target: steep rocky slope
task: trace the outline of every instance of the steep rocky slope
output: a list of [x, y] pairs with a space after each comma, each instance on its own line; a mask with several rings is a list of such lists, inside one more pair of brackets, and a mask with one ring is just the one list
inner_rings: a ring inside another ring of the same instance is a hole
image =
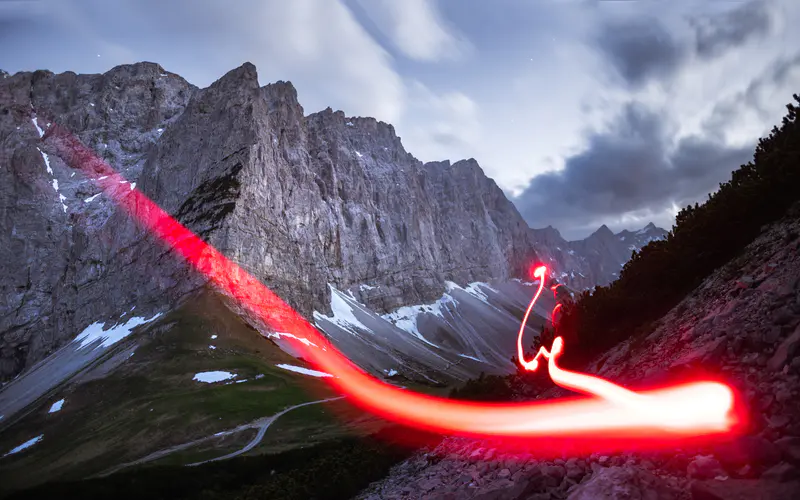
[[[747, 421], [740, 433], [709, 444], [669, 448], [656, 452], [630, 452], [608, 449], [590, 455], [551, 457], [536, 456], [535, 450], [509, 456], [492, 441], [448, 437], [437, 448], [424, 452], [398, 466], [388, 478], [371, 486], [360, 498], [378, 499], [401, 498], [561, 499], [634, 498], [673, 499], [731, 499], [748, 498], [791, 499], [800, 497], [800, 355], [800, 206], [795, 206], [784, 219], [765, 230], [742, 254], [717, 271], [657, 323], [650, 335], [627, 341], [598, 357], [587, 370], [626, 386], [640, 388], [703, 375], [727, 380], [738, 392]], [[520, 395], [524, 398], [546, 398], [566, 395], [566, 391], [556, 388], [539, 395]]]
[[339, 289], [368, 284], [358, 298], [379, 313], [440, 298], [447, 280], [458, 284], [526, 276], [528, 264], [535, 258], [526, 224], [495, 183], [487, 178], [474, 160], [424, 165], [405, 151], [392, 126], [369, 118], [351, 118], [329, 109], [306, 117], [289, 82], [259, 86], [255, 68], [248, 63], [232, 71], [206, 89], [198, 89], [153, 63], [121, 66], [101, 75], [19, 73], [0, 80], [0, 225], [0, 380], [8, 380], [61, 346], [95, 321], [115, 320], [132, 307], [145, 314], [163, 310], [204, 282], [144, 233], [93, 186], [59, 159], [53, 144], [39, 140], [51, 122], [64, 125], [161, 206], [261, 280], [302, 313], [330, 312], [330, 284]]
[[574, 290], [580, 291], [607, 284], [617, 279], [623, 266], [631, 257], [632, 252], [637, 252], [652, 241], [664, 239], [668, 232], [650, 223], [643, 228], [635, 231], [624, 230], [615, 234], [605, 225], [583, 240], [566, 241], [555, 228], [531, 229], [532, 241], [540, 257], [551, 266], [551, 272], [554, 278]]

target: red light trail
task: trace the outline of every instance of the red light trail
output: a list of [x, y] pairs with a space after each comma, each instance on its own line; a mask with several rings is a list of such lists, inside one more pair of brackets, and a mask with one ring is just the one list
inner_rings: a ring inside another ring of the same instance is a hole
[[564, 347], [562, 338], [555, 339], [550, 352], [542, 348], [532, 361], [523, 361], [522, 334], [529, 315], [544, 286], [545, 268], [540, 266], [534, 273], [541, 283], [526, 312], [518, 337], [519, 360], [527, 370], [536, 370], [539, 356], [547, 359], [550, 376], [560, 386], [592, 396], [588, 398], [514, 403], [478, 403], [435, 397], [404, 390], [370, 376], [354, 364], [340, 352], [304, 318], [258, 280], [186, 228], [123, 178], [75, 137], [55, 124], [46, 133], [43, 140], [50, 140], [67, 164], [81, 171], [101, 188], [105, 194], [126, 211], [143, 227], [160, 238], [165, 244], [272, 330], [276, 332], [289, 332], [323, 348], [316, 348], [298, 341], [296, 347], [317, 369], [335, 375], [326, 380], [364, 409], [404, 425], [449, 434], [519, 438], [550, 438], [555, 437], [619, 439], [629, 437], [662, 442], [677, 438], [721, 434], [730, 431], [735, 420], [732, 414], [733, 394], [728, 386], [713, 382], [697, 382], [641, 393], [634, 392], [597, 377], [564, 370], [557, 365], [557, 359]]

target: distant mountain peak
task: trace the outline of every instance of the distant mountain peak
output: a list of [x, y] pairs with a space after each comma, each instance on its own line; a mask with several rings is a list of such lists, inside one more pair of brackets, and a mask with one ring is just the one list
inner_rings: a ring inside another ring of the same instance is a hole
[[531, 234], [535, 250], [549, 264], [553, 277], [574, 290], [584, 290], [608, 284], [618, 278], [621, 269], [630, 258], [633, 251], [638, 251], [651, 242], [665, 238], [669, 232], [650, 222], [643, 228], [631, 231], [626, 229], [614, 234], [608, 226], [604, 224], [585, 239], [567, 242], [561, 238], [557, 230], [551, 226], [541, 229], [532, 229]]
[[610, 236], [613, 238], [614, 234], [607, 225], [603, 224], [599, 229], [592, 233], [589, 238], [594, 238], [601, 237], [606, 238]]

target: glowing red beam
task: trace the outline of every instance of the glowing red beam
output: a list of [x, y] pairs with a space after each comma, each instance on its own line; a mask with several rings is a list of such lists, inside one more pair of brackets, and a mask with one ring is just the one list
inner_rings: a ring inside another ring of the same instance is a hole
[[[137, 189], [132, 189], [120, 175], [64, 129], [53, 125], [44, 137], [56, 146], [60, 157], [96, 182], [106, 194], [145, 228], [155, 235], [273, 331], [290, 332], [325, 348], [316, 349], [297, 341], [297, 349], [320, 370], [335, 375], [327, 380], [365, 409], [406, 425], [439, 432], [472, 435], [522, 437], [627, 437], [670, 438], [713, 434], [728, 431], [733, 423], [731, 412], [733, 396], [729, 388], [719, 383], [695, 383], [638, 394], [597, 378], [560, 369], [555, 362], [564, 346], [558, 338], [549, 354], [545, 349], [538, 353], [548, 359], [551, 377], [562, 386], [601, 397], [589, 399], [497, 404], [484, 404], [433, 397], [401, 389], [373, 378], [356, 366], [330, 344], [309, 322], [255, 278], [183, 226]], [[542, 290], [544, 279], [544, 267], [536, 269], [541, 283], [525, 315], [525, 321]], [[524, 363], [521, 348], [523, 325], [518, 340], [519, 360]], [[538, 363], [536, 359], [526, 365], [534, 370]]]

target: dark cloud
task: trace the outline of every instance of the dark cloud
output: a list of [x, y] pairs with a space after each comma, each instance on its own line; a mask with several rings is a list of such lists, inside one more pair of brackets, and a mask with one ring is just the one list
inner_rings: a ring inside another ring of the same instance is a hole
[[431, 135], [431, 140], [437, 144], [447, 147], [462, 146], [466, 145], [465, 141], [457, 133], [453, 132], [433, 132]]
[[638, 18], [608, 22], [602, 26], [595, 40], [598, 48], [629, 87], [635, 88], [651, 80], [668, 78], [693, 56], [706, 60], [718, 57], [731, 50], [744, 45], [753, 39], [768, 34], [772, 26], [771, 1], [754, 0], [730, 10], [712, 15], [698, 15], [688, 18], [691, 33], [689, 37], [679, 37], [658, 20], [653, 18]]
[[674, 72], [679, 66], [686, 53], [686, 48], [667, 31], [664, 26], [654, 19], [637, 19], [631, 21], [610, 23], [603, 26], [596, 40], [598, 46], [621, 77], [631, 86], [638, 86], [653, 78], [661, 78]]
[[752, 157], [752, 147], [730, 148], [709, 138], [691, 137], [681, 140], [675, 147], [671, 147], [671, 136], [661, 113], [646, 108], [639, 104], [632, 103], [627, 106], [608, 130], [590, 135], [585, 151], [567, 159], [563, 170], [535, 177], [525, 191], [513, 201], [532, 227], [541, 227], [551, 224], [562, 230], [565, 235], [577, 236], [576, 231], [621, 219], [623, 215], [649, 211], [653, 213], [665, 212], [674, 202], [681, 206], [698, 201], [717, 188], [719, 183], [729, 178], [730, 173]]
[[729, 50], [745, 44], [752, 38], [762, 36], [768, 33], [771, 27], [770, 2], [763, 0], [754, 0], [720, 15], [697, 17], [690, 20], [696, 32], [696, 50], [699, 56], [706, 58], [716, 57]]

